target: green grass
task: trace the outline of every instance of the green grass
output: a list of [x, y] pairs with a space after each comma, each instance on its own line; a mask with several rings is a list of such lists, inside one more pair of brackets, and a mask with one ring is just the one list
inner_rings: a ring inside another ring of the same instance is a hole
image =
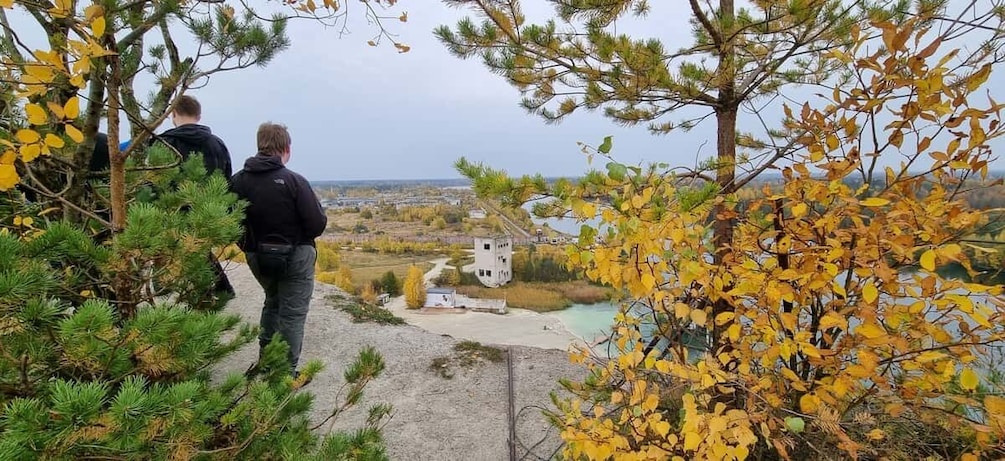
[[547, 312], [565, 309], [575, 303], [584, 304], [593, 304], [611, 300], [612, 290], [594, 285], [582, 280], [576, 281], [547, 283], [543, 282], [512, 282], [503, 287], [497, 288], [488, 288], [478, 285], [466, 285], [457, 287], [458, 293], [477, 298], [483, 298], [506, 299], [508, 307], [521, 308], [541, 312]]

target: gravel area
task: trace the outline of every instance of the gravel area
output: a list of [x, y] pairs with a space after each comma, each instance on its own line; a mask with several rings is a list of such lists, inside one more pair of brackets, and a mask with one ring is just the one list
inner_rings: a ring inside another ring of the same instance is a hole
[[[549, 392], [561, 391], [557, 381], [562, 377], [583, 377], [584, 369], [569, 362], [566, 348], [576, 339], [551, 317], [524, 311], [503, 315], [479, 313], [417, 317], [422, 314], [404, 313], [406, 320], [424, 325], [387, 326], [368, 323], [353, 323], [348, 314], [336, 309], [325, 297], [342, 293], [337, 287], [317, 283], [307, 323], [302, 361], [320, 358], [327, 367], [305, 389], [316, 395], [312, 419], [320, 422], [335, 404], [345, 365], [366, 345], [374, 346], [383, 356], [386, 366], [384, 373], [366, 388], [362, 405], [344, 414], [335, 424], [335, 429], [351, 429], [363, 422], [368, 406], [378, 403], [391, 403], [395, 412], [383, 430], [392, 460], [509, 460], [507, 409], [507, 362], [482, 361], [467, 367], [452, 365], [447, 368], [454, 375], [448, 379], [429, 369], [437, 358], [458, 356], [453, 347], [464, 338], [510, 350], [514, 368], [515, 411], [521, 412], [516, 422], [518, 439], [516, 459], [546, 459], [560, 444], [557, 431], [543, 417], [540, 408], [552, 409]], [[229, 262], [226, 269], [238, 296], [228, 304], [227, 311], [238, 314], [250, 322], [257, 324], [264, 295], [245, 264]], [[243, 372], [257, 357], [257, 343], [236, 352], [217, 372]], [[545, 439], [531, 451], [525, 449]], [[403, 313], [398, 306], [391, 311]], [[399, 297], [392, 303], [403, 303]]]

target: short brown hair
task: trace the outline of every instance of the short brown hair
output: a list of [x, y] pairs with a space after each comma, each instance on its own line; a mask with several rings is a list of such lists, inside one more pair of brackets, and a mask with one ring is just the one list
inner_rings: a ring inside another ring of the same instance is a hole
[[257, 146], [259, 153], [267, 155], [278, 155], [288, 150], [291, 144], [291, 138], [287, 128], [285, 125], [267, 122], [260, 125], [257, 132]]
[[201, 117], [201, 105], [196, 98], [187, 95], [183, 95], [179, 97], [174, 109], [174, 112], [178, 115], [197, 118]]

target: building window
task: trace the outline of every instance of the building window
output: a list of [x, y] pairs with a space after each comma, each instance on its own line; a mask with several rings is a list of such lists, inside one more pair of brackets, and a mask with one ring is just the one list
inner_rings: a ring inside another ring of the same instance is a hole
[[478, 274], [479, 276], [483, 276], [485, 275], [485, 271], [483, 269], [479, 269]]
[[502, 258], [502, 262], [505, 263], [507, 262], [507, 258], [503, 257], [505, 258]]
[[485, 275], [491, 277], [492, 275], [492, 271], [490, 270], [486, 270], [485, 273]]
[[491, 248], [491, 244], [487, 243], [485, 243], [483, 247], [484, 250], [490, 250]]

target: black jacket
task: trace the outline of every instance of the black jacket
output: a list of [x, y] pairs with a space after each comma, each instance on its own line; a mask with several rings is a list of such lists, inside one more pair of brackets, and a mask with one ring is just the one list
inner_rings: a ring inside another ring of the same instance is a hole
[[241, 198], [249, 202], [244, 221], [244, 237], [237, 243], [243, 251], [256, 252], [258, 243], [268, 240], [274, 243], [284, 243], [269, 237], [273, 235], [281, 235], [288, 243], [314, 246], [314, 239], [323, 233], [327, 225], [327, 217], [309, 183], [304, 177], [286, 168], [279, 157], [260, 154], [247, 159], [242, 170], [238, 171], [231, 179], [231, 190]]
[[200, 151], [203, 155], [204, 164], [208, 175], [215, 170], [221, 171], [225, 178], [230, 178], [232, 174], [232, 164], [229, 152], [223, 141], [212, 133], [209, 127], [197, 124], [187, 124], [168, 130], [151, 140], [152, 143], [159, 139], [171, 145], [181, 154], [183, 162], [192, 154]]

